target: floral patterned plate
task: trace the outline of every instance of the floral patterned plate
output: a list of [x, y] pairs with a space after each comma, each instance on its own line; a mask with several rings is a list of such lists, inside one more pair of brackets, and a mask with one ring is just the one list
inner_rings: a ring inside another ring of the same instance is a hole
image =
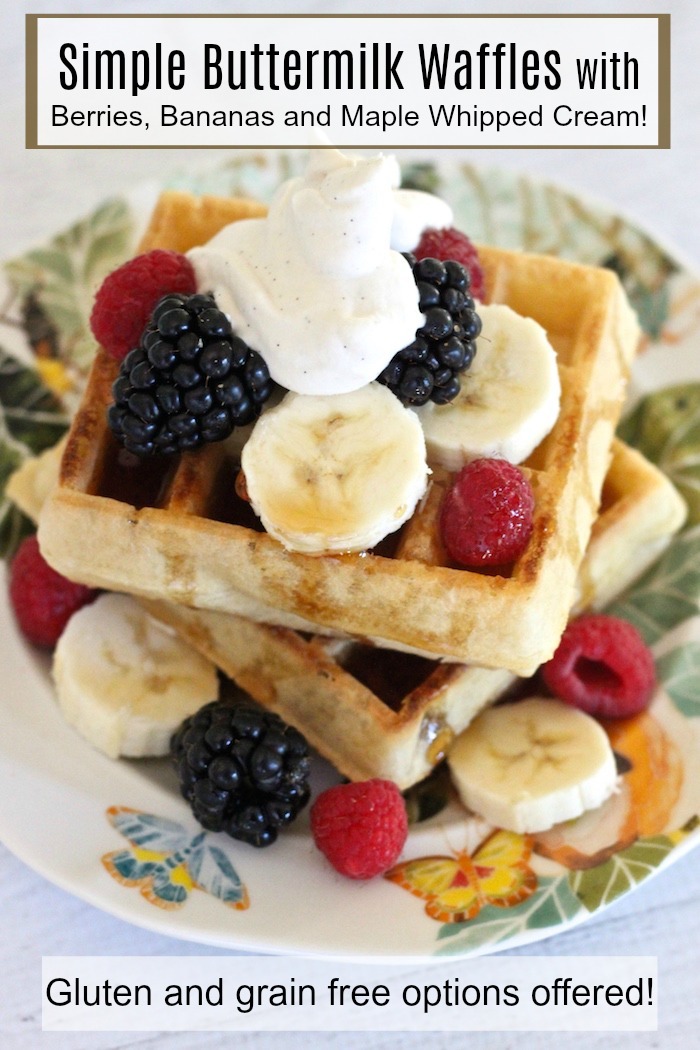
[[[569, 192], [521, 176], [448, 163], [407, 166], [404, 183], [438, 192], [454, 205], [458, 224], [476, 239], [610, 266], [619, 273], [644, 325], [645, 344], [637, 365], [623, 435], [670, 474], [689, 501], [690, 523], [658, 563], [612, 609], [635, 623], [655, 652], [660, 686], [649, 712], [609, 729], [622, 773], [622, 790], [599, 811], [537, 836], [513, 835], [468, 817], [454, 801], [442, 772], [409, 794], [413, 824], [402, 861], [384, 877], [361, 885], [335, 875], [312, 845], [306, 813], [274, 847], [260, 851], [203, 830], [191, 818], [166, 761], [112, 761], [91, 749], [61, 718], [52, 694], [49, 662], [20, 639], [3, 593], [0, 603], [0, 649], [5, 687], [0, 705], [0, 832], [6, 845], [38, 872], [95, 906], [143, 927], [194, 941], [244, 950], [415, 959], [446, 955], [464, 956], [529, 943], [584, 921], [700, 843], [700, 349], [700, 281], [685, 265], [634, 224]], [[0, 548], [6, 559], [30, 525], [2, 495], [6, 479], [23, 458], [56, 443], [78, 395], [94, 350], [87, 323], [92, 293], [104, 275], [132, 252], [159, 187], [153, 186], [105, 203], [83, 221], [3, 267], [0, 292]], [[267, 199], [280, 180], [299, 169], [304, 158], [294, 151], [234, 154], [225, 166], [169, 183], [201, 192], [244, 192]], [[328, 782], [333, 773], [319, 760], [314, 770], [315, 786]]]

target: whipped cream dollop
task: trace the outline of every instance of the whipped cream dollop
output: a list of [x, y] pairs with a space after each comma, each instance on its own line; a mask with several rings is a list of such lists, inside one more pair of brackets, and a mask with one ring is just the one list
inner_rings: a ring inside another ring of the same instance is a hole
[[[413, 341], [416, 331], [423, 323], [414, 276], [399, 252], [416, 246], [423, 227], [450, 224], [451, 216], [430, 194], [398, 189], [399, 169], [394, 157], [351, 158], [331, 149], [314, 151], [305, 174], [284, 183], [272, 201], [267, 218], [237, 221], [224, 229], [206, 245], [189, 251], [200, 291], [212, 292], [239, 336], [264, 357], [273, 380], [295, 393], [324, 395], [350, 392], [375, 379], [398, 351]], [[392, 248], [392, 230], [399, 243]]]
[[449, 205], [438, 197], [423, 191], [397, 188], [394, 192], [394, 204], [391, 239], [391, 247], [400, 252], [406, 252], [415, 249], [424, 230], [428, 228], [442, 229], [453, 225], [453, 212]]
[[429, 228], [442, 229], [453, 225], [454, 217], [451, 207], [443, 199], [424, 191], [400, 188], [401, 172], [397, 159], [392, 156], [386, 158], [387, 165], [391, 165], [391, 176], [393, 189], [391, 238], [389, 243], [393, 249], [400, 252], [409, 252], [416, 248], [424, 230]]

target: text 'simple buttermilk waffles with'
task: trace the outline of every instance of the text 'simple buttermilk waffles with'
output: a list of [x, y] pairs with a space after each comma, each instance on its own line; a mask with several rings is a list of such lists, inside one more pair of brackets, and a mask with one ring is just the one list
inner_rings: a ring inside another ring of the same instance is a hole
[[[639, 635], [625, 622], [581, 611], [599, 608], [646, 566], [683, 522], [684, 506], [669, 482], [637, 453], [613, 439], [639, 330], [620, 284], [612, 271], [472, 244], [453, 227], [449, 206], [430, 194], [401, 189], [398, 165], [391, 157], [351, 158], [324, 148], [313, 152], [305, 175], [281, 185], [268, 211], [251, 201], [163, 193], [136, 258], [109, 277], [97, 294], [92, 327], [102, 344], [62, 454], [58, 481], [34, 503], [42, 561], [81, 588], [75, 611], [57, 639], [53, 671], [61, 709], [81, 733], [112, 757], [171, 753], [183, 793], [201, 824], [255, 845], [268, 845], [309, 800], [307, 741], [352, 782], [312, 798], [311, 825], [316, 843], [340, 872], [363, 878], [387, 869], [400, 854], [407, 833], [401, 794], [446, 758], [463, 804], [493, 824], [522, 832], [539, 831], [601, 805], [617, 788], [614, 756], [596, 717], [628, 716], [648, 703], [654, 684], [653, 663]], [[216, 667], [262, 704], [217, 696]], [[364, 813], [351, 849], [337, 840], [349, 806]], [[10, 491], [29, 506], [32, 481], [26, 471]], [[541, 760], [544, 738], [557, 761]]]

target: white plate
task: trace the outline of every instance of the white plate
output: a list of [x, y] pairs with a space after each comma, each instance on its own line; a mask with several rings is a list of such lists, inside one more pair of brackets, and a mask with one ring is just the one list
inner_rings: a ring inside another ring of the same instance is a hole
[[[182, 938], [233, 949], [418, 960], [451, 954], [464, 956], [529, 943], [578, 924], [700, 843], [696, 816], [700, 808], [700, 626], [697, 615], [700, 586], [700, 534], [692, 527], [674, 544], [662, 567], [615, 610], [641, 622], [655, 648], [662, 685], [649, 713], [632, 725], [616, 747], [634, 763], [636, 779], [627, 774], [627, 810], [601, 813], [570, 829], [569, 841], [578, 833], [576, 869], [570, 869], [572, 850], [544, 857], [542, 843], [500, 833], [468, 818], [453, 804], [412, 829], [403, 859], [439, 856], [444, 882], [470, 919], [446, 922], [441, 894], [429, 889], [420, 865], [402, 876], [404, 885], [382, 878], [359, 884], [335, 875], [312, 844], [306, 814], [270, 849], [257, 851], [220, 835], [202, 834], [179, 795], [167, 761], [113, 762], [93, 750], [62, 721], [52, 694], [48, 661], [20, 639], [3, 592], [0, 608], [0, 654], [5, 682], [0, 707], [0, 834], [8, 847], [43, 876], [96, 906], [131, 923]], [[616, 266], [641, 316], [649, 340], [635, 370], [634, 399], [667, 383], [700, 381], [700, 283], [688, 268], [634, 224], [563, 190], [511, 174], [443, 164], [412, 166], [405, 173], [410, 182], [437, 191], [454, 205], [459, 225], [478, 240]], [[151, 186], [106, 204], [69, 231], [6, 266], [2, 301], [10, 304], [0, 318], [0, 345], [20, 357], [33, 356], [51, 382], [79, 381], [89, 361], [91, 345], [85, 334], [91, 286], [130, 253], [159, 187]], [[298, 153], [238, 154], [222, 169], [177, 180], [179, 186], [217, 193], [243, 190], [264, 198], [302, 161]], [[697, 467], [683, 446], [700, 426], [700, 386], [687, 389], [685, 406], [675, 406], [675, 429], [660, 442], [645, 438], [645, 449], [693, 486]], [[23, 443], [0, 438], [0, 466], [26, 453]], [[0, 370], [0, 398], [10, 399], [6, 368]], [[319, 763], [314, 775], [319, 783], [329, 772]], [[659, 803], [659, 788], [665, 784], [668, 796]], [[192, 869], [200, 870], [198, 886], [191, 879]]]

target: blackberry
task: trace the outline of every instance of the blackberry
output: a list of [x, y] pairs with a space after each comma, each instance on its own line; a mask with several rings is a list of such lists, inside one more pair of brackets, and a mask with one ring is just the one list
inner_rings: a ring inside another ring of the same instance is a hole
[[254, 421], [274, 387], [263, 357], [232, 332], [229, 321], [210, 295], [173, 293], [165, 296], [158, 301], [138, 346], [127, 353], [113, 387], [114, 402], [108, 412], [109, 426], [124, 447], [139, 456], [148, 456], [156, 453], [171, 454], [196, 448], [203, 443], [224, 440], [238, 426], [244, 426]]
[[476, 352], [475, 341], [481, 330], [481, 322], [475, 310], [475, 303], [470, 294], [470, 273], [459, 263], [453, 260], [443, 262], [432, 258], [417, 260], [408, 252], [404, 257], [412, 268], [419, 294], [419, 307], [425, 318], [425, 323], [416, 333], [415, 341], [396, 353], [377, 380], [388, 386], [404, 405], [419, 406], [430, 400], [438, 404], [446, 404], [454, 400], [460, 389], [459, 375], [471, 365]]
[[171, 739], [170, 752], [180, 783], [181, 792], [199, 823], [208, 830], [225, 832], [232, 837], [257, 847], [270, 845], [276, 840], [279, 830], [292, 822], [308, 801], [310, 760], [306, 740], [297, 730], [284, 723], [278, 715], [260, 709], [240, 693], [240, 697], [212, 702], [184, 721]]

